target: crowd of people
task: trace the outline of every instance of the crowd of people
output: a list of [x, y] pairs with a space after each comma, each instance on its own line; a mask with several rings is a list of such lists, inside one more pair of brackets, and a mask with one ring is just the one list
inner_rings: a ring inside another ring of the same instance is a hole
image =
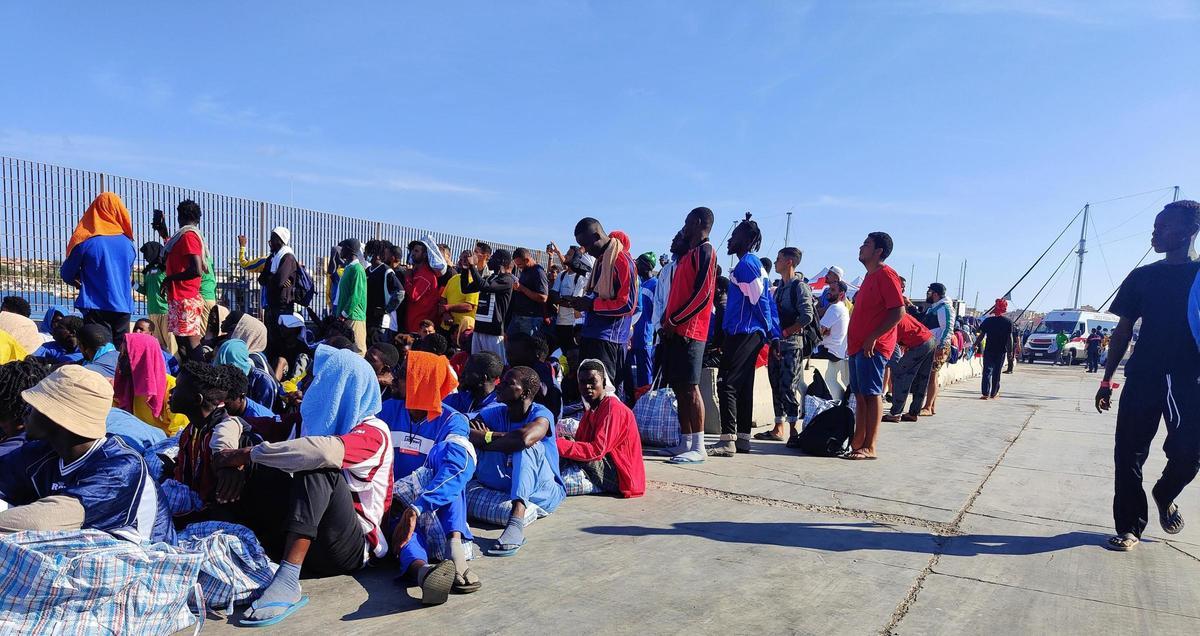
[[[911, 422], [936, 415], [939, 367], [982, 350], [984, 399], [998, 398], [1001, 367], [1017, 341], [1002, 299], [982, 324], [957, 315], [942, 283], [928, 285], [923, 311], [906, 298], [905, 281], [887, 264], [894, 244], [886, 232], [868, 233], [857, 252], [865, 276], [851, 282], [837, 265], [808, 280], [800, 271], [802, 252], [789, 245], [768, 259], [760, 255], [763, 235], [749, 214], [733, 229], [726, 246], [734, 264], [726, 277], [709, 234], [715, 218], [707, 207], [689, 211], [666, 254], [634, 253], [631, 237], [590, 217], [579, 220], [566, 253], [551, 242], [547, 268], [526, 249], [494, 249], [482, 242], [456, 256], [427, 237], [400, 247], [384, 240], [345, 239], [335, 247], [323, 276], [330, 303], [320, 312], [312, 306], [317, 284], [290, 246], [294, 237], [284, 226], [271, 230], [268, 255], [250, 257], [240, 236], [239, 266], [259, 275], [263, 308], [256, 316], [218, 303], [201, 208], [191, 200], [179, 202], [174, 232], [157, 210], [152, 228], [161, 239], [136, 248], [129, 213], [117, 195], [105, 191], [87, 208], [67, 245], [61, 275], [79, 291], [74, 309], [52, 308], [39, 326], [21, 297], [5, 297], [0, 318], [0, 532], [93, 528], [132, 540], [171, 542], [176, 530], [198, 521], [217, 520], [245, 525], [280, 566], [246, 614], [247, 625], [275, 624], [305, 604], [299, 574], [343, 574], [392, 558], [429, 605], [481, 589], [469, 518], [504, 527], [489, 555], [514, 556], [525, 546], [527, 525], [556, 511], [568, 496], [596, 493], [638, 498], [646, 489], [640, 428], [630, 406], [654, 386], [670, 387], [676, 399], [680, 444], [660, 451], [675, 465], [752, 453], [752, 440], [795, 443], [803, 412], [799, 392], [805, 358], [845, 365], [856, 413], [848, 460], [875, 460], [881, 422]], [[771, 386], [775, 427], [752, 437], [754, 376], [765, 361]], [[703, 368], [716, 367], [721, 435], [706, 446]], [[1121, 292], [1113, 311], [1132, 317], [1130, 292]], [[146, 317], [134, 316], [134, 291], [145, 297]]]

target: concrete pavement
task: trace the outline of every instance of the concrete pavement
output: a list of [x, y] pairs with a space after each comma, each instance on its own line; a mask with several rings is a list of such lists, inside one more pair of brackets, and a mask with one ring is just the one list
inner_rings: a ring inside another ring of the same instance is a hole
[[[858, 462], [801, 456], [777, 443], [755, 443], [755, 452], [687, 468], [646, 457], [650, 490], [644, 498], [576, 497], [527, 530], [528, 544], [515, 559], [483, 558], [473, 563], [485, 586], [476, 595], [454, 596], [443, 607], [421, 608], [418, 590], [394, 586], [395, 568], [374, 568], [356, 576], [304, 581], [311, 603], [270, 633], [388, 634], [430, 629], [445, 633], [780, 633], [825, 634], [1200, 633], [1200, 486], [1193, 485], [1178, 502], [1192, 524], [1168, 541], [1153, 519], [1144, 541], [1132, 554], [1111, 553], [1099, 546], [1110, 532], [1114, 412], [1098, 416], [1090, 404], [1099, 378], [1077, 368], [1019, 365], [1017, 374], [1003, 376], [1001, 400], [979, 401], [977, 379], [944, 388], [938, 415], [916, 423], [884, 424], [877, 461]], [[1145, 473], [1152, 479], [1162, 470], [1161, 431]], [[208, 622], [206, 633], [234, 633], [234, 623]], [[486, 547], [499, 535], [499, 529], [479, 529], [477, 542]]]

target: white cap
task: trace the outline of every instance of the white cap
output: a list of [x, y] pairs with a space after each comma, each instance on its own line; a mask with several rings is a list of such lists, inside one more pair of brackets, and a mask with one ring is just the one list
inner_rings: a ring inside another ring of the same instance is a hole
[[828, 273], [832, 273], [836, 275], [840, 279], [844, 279], [844, 270], [840, 267], [835, 265], [828, 268]]

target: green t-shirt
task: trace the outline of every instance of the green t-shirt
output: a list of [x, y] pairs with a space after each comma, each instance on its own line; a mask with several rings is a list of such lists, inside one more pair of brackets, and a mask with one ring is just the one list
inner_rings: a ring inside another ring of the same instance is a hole
[[1068, 336], [1062, 333], [1061, 333], [1056, 336], [1056, 343], [1057, 349], [1062, 350], [1065, 346], [1069, 340]]
[[216, 283], [212, 258], [206, 259], [207, 272], [202, 273], [200, 291], [202, 299], [208, 301], [216, 301]]
[[339, 281], [337, 310], [339, 316], [344, 316], [350, 320], [365, 321], [366, 317], [366, 278], [365, 271], [361, 263], [356, 260], [345, 268]]
[[138, 292], [142, 294], [146, 297], [146, 306], [148, 315], [163, 315], [167, 314], [167, 303], [163, 295], [162, 284], [165, 274], [162, 270], [156, 269], [145, 271], [143, 284], [138, 288]]

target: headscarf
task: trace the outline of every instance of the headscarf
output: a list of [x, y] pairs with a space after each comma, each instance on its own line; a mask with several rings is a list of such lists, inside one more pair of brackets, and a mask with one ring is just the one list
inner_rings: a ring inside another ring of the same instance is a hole
[[1008, 306], [1008, 302], [1005, 298], [1001, 298], [996, 300], [994, 314], [998, 316], [1001, 316], [1007, 313]]
[[114, 380], [115, 400], [119, 408], [132, 412], [135, 396], [143, 396], [152, 413], [156, 418], [161, 415], [166, 399], [166, 371], [163, 356], [156, 338], [148, 334], [136, 333], [127, 333], [125, 337], [125, 353], [129, 361], [129, 374], [124, 373], [119, 367]]
[[258, 352], [265, 351], [268, 339], [267, 328], [260, 320], [248, 314], [242, 314], [229, 333], [231, 339], [235, 339], [243, 341], [249, 352]]
[[66, 256], [69, 256], [74, 248], [88, 239], [97, 236], [106, 236], [125, 235], [131, 242], [134, 236], [129, 212], [118, 195], [111, 192], [102, 192], [92, 202], [79, 221], [66, 247]]
[[140, 250], [146, 262], [146, 269], [156, 268], [160, 269], [164, 268], [165, 249], [163, 245], [156, 241], [150, 241], [143, 244]]
[[420, 238], [420, 242], [424, 244], [427, 256], [428, 264], [431, 269], [439, 275], [445, 272], [449, 265], [446, 261], [439, 247], [431, 236], [425, 235]]
[[597, 266], [591, 273], [588, 285], [588, 290], [594, 292], [600, 299], [611, 300], [616, 297], [616, 264], [620, 256], [625, 250], [625, 244], [615, 236], [617, 232], [610, 234], [610, 239], [600, 258], [603, 266]]
[[229, 339], [220, 345], [216, 351], [215, 364], [228, 364], [238, 368], [244, 373], [248, 375], [252, 367], [249, 355], [250, 353], [245, 342], [239, 339]]
[[624, 231], [618, 230], [614, 230], [610, 235], [610, 237], [616, 239], [622, 243], [625, 252], [631, 252], [631, 241], [628, 235]]
[[39, 327], [39, 332], [47, 334], [52, 334], [53, 330], [53, 320], [56, 315], [67, 316], [71, 315], [72, 311], [65, 306], [60, 305], [56, 305], [49, 308], [44, 315]]
[[406, 367], [406, 381], [405, 402], [407, 408], [441, 414], [443, 400], [457, 388], [458, 380], [446, 357], [428, 352], [418, 351], [411, 351], [407, 354]]
[[209, 273], [209, 268], [208, 264], [211, 260], [211, 256], [208, 249], [207, 244], [198, 226], [193, 224], [180, 227], [178, 231], [172, 236], [168, 240], [164, 247], [167, 254], [183, 236], [186, 232], [194, 232], [201, 243], [202, 258], [201, 269], [201, 273]]
[[[581, 361], [577, 375], [585, 371], [600, 371], [604, 381], [604, 397], [615, 396], [615, 384], [609, 376], [606, 367], [603, 362], [597, 359], [592, 358]], [[584, 407], [589, 408], [585, 399], [584, 402]]]
[[340, 350], [320, 344], [316, 349], [312, 369], [312, 382], [305, 394], [305, 398], [301, 405], [302, 431], [303, 436], [344, 435], [366, 418], [377, 414], [381, 409], [381, 396], [379, 384], [373, 369], [362, 356], [349, 350]]
[[6, 332], [21, 345], [24, 350], [28, 352], [36, 350], [45, 343], [38, 330], [38, 325], [30, 319], [22, 315], [10, 312], [0, 312], [0, 329]]
[[15, 338], [5, 331], [0, 330], [0, 364], [6, 364], [13, 361], [24, 360], [28, 355], [28, 353]]
[[276, 273], [281, 262], [284, 256], [289, 254], [295, 257], [293, 250], [289, 245], [290, 241], [290, 232], [286, 227], [278, 226], [272, 230], [272, 234], [279, 237], [283, 244], [279, 250], [272, 254], [269, 269], [270, 273]]

